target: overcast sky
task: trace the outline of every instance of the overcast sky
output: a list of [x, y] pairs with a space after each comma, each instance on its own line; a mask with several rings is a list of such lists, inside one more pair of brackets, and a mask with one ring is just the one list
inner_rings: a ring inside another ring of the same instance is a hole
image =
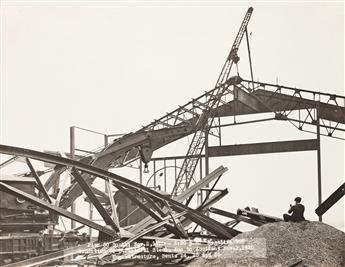
[[[131, 132], [198, 96], [213, 87], [248, 7], [253, 6], [254, 10], [249, 26], [255, 80], [283, 84], [312, 90], [344, 95], [344, 3], [198, 3], [109, 3], [86, 2], [72, 3], [44, 2], [39, 3], [6, 1], [2, 3], [1, 24], [1, 75], [1, 143], [39, 150], [69, 150], [68, 127], [75, 125], [110, 134]], [[211, 167], [215, 168], [221, 164], [230, 168], [220, 183], [220, 187], [229, 187], [230, 194], [216, 206], [233, 211], [246, 206], [258, 207], [261, 212], [280, 217], [286, 211], [296, 195], [301, 195], [306, 206], [306, 217], [311, 220], [317, 220], [314, 210], [317, 206], [317, 185], [316, 152], [298, 152], [211, 159]], [[226, 131], [224, 144], [252, 143], [257, 141], [288, 140], [316, 137], [298, 131], [289, 124], [275, 122], [232, 128]], [[325, 137], [321, 139], [322, 153], [323, 196], [327, 198], [344, 180], [344, 142]], [[344, 230], [344, 200], [336, 204], [324, 217], [325, 222]], [[85, 136], [78, 140], [81, 146], [92, 148], [102, 141], [93, 136]], [[242, 60], [239, 71], [241, 76], [248, 78], [247, 63]], [[186, 153], [188, 145], [180, 142], [175, 155]], [[241, 53], [246, 51], [243, 43]]]

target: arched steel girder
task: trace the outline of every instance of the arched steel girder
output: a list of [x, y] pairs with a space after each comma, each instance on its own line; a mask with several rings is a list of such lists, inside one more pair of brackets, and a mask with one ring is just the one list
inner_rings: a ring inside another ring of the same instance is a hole
[[82, 172], [104, 179], [108, 179], [125, 188], [130, 189], [144, 193], [155, 201], [166, 201], [175, 212], [186, 212], [185, 217], [219, 237], [227, 239], [231, 238], [238, 234], [239, 232], [224, 225], [219, 222], [208, 217], [203, 214], [184, 205], [172, 199], [142, 185], [118, 175], [78, 161], [60, 157], [45, 153], [28, 149], [4, 145], [0, 145], [0, 153], [5, 154], [24, 157], [33, 159], [44, 162], [47, 162], [69, 168], [74, 168]]

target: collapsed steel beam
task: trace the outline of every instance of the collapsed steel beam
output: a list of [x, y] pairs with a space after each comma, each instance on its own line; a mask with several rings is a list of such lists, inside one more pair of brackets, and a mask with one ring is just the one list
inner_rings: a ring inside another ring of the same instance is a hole
[[[117, 166], [121, 166], [140, 157], [141, 155], [143, 161], [149, 161], [153, 151], [176, 140], [186, 136], [191, 132], [193, 128], [191, 125], [195, 125], [194, 120], [190, 120], [188, 123], [180, 124], [170, 128], [155, 130], [152, 129], [147, 131], [139, 131], [135, 133], [128, 134], [116, 140], [110, 145], [91, 157], [80, 160], [89, 164], [102, 169], [108, 169]], [[82, 192], [78, 184], [74, 183], [64, 192], [64, 198], [60, 205], [65, 208], [70, 206], [76, 198], [80, 196]], [[93, 184], [94, 177], [87, 175], [84, 177], [89, 184]]]
[[0, 164], [0, 169], [14, 162], [18, 159], [18, 156], [13, 156], [13, 157]]
[[344, 182], [341, 186], [328, 197], [315, 211], [315, 213], [319, 216], [321, 216], [327, 211], [338, 201], [345, 195], [345, 184]]
[[280, 218], [268, 215], [253, 211], [250, 210], [246, 208], [247, 209], [238, 209], [237, 212], [238, 215], [243, 215], [255, 220], [263, 222], [263, 223], [276, 222], [282, 221], [282, 219]]
[[[138, 205], [138, 207], [148, 214], [149, 216], [157, 222], [160, 223], [163, 221], [162, 214], [158, 214], [149, 208], [146, 204], [147, 203], [142, 203], [131, 191], [126, 189], [120, 185], [113, 182], [114, 186], [118, 188], [118, 190], [122, 192], [122, 193], [134, 203]], [[180, 236], [181, 238], [181, 234], [174, 228], [166, 224], [163, 224], [164, 227], [170, 232], [177, 236]]]
[[46, 200], [48, 200], [49, 203], [53, 203], [52, 202], [49, 196], [40, 179], [29, 158], [26, 158], [26, 162], [30, 170], [32, 175], [33, 175], [35, 179], [37, 184], [40, 191], [43, 195]]
[[[156, 205], [146, 194], [144, 195], [147, 200], [147, 203], [143, 203], [137, 198], [142, 192], [135, 191], [136, 193], [137, 194], [133, 194], [130, 189], [128, 190], [119, 185], [114, 182], [113, 184], [127, 197], [134, 203], [138, 205], [138, 207], [146, 212], [150, 217], [148, 217], [150, 222], [147, 226], [151, 224], [157, 225], [157, 222], [160, 223], [163, 221], [165, 216], [164, 211], [167, 209], [158, 210], [158, 209], [157, 205], [156, 208], [155, 206], [156, 212], [152, 210], [148, 207], [148, 203]], [[168, 224], [163, 224], [163, 225], [169, 232], [178, 237], [183, 238], [185, 237], [180, 233], [180, 231], [179, 230], [175, 228]], [[141, 230], [135, 233], [136, 234], [137, 234], [143, 231], [145, 229], [141, 229]], [[155, 220], [156, 222], [152, 221]], [[158, 212], [159, 214], [156, 213]]]
[[[218, 222], [208, 217], [201, 213], [190, 208], [155, 191], [142, 185], [115, 174], [77, 161], [48, 154], [32, 150], [4, 145], [0, 145], [0, 153], [22, 156], [42, 161], [65, 166], [68, 167], [74, 167], [81, 171], [85, 172], [91, 175], [99, 177], [103, 179], [109, 179], [125, 187], [141, 191], [142, 190], [152, 198], [156, 199], [158, 201], [166, 201], [170, 204], [174, 211], [180, 212], [187, 211], [186, 217], [220, 238], [230, 239], [238, 233]], [[66, 210], [62, 209], [60, 210], [64, 211]]]
[[113, 194], [112, 193], [111, 184], [109, 180], [108, 179], [105, 183], [106, 187], [106, 191], [108, 192], [108, 196], [112, 212], [111, 216], [118, 228], [120, 229], [120, 225], [117, 212], [116, 206]]
[[64, 172], [65, 172], [67, 168], [63, 167], [56, 167], [54, 171], [49, 177], [45, 183], [44, 186], [47, 191], [49, 191], [51, 187], [53, 187], [59, 179], [60, 175]]
[[[31, 258], [25, 260], [4, 265], [1, 267], [21, 267], [26, 266], [24, 267], [38, 266], [42, 264], [47, 263], [51, 261], [63, 258], [69, 256], [82, 253], [87, 251], [90, 250], [90, 244], [84, 244], [77, 246], [68, 248], [47, 254]], [[93, 250], [97, 247], [92, 247]]]
[[64, 209], [48, 203], [34, 196], [23, 191], [6, 184], [2, 182], [0, 182], [0, 190], [24, 199], [34, 204], [50, 211], [58, 213], [58, 214], [85, 225], [102, 232], [110, 236], [115, 237], [117, 236], [116, 232], [112, 230], [95, 223], [80, 216], [70, 212]]
[[[173, 199], [179, 202], [183, 202], [184, 201], [193, 195], [199, 190], [204, 187], [215, 179], [219, 178], [224, 172], [228, 170], [228, 169], [222, 166], [220, 166], [195, 184], [183, 192], [179, 195], [174, 197]], [[141, 231], [148, 226], [153, 222], [151, 218], [147, 217], [140, 222], [135, 225], [131, 230], [133, 233], [137, 233]], [[164, 209], [165, 213], [168, 210]]]
[[109, 225], [119, 234], [120, 230], [115, 223], [111, 217], [101, 204], [98, 199], [92, 191], [90, 187], [85, 181], [79, 172], [74, 168], [73, 168], [71, 173], [79, 185], [83, 190], [91, 202], [95, 207], [103, 219], [106, 224]]
[[[124, 247], [128, 245], [134, 241], [155, 230], [169, 223], [169, 219], [170, 221], [172, 219], [170, 215], [165, 217], [164, 217], [161, 222], [157, 223], [146, 229], [134, 236], [129, 239], [122, 244], [123, 248]], [[186, 214], [185, 210], [184, 212], [180, 212], [182, 213], [172, 215], [173, 219], [177, 219], [185, 215]]]
[[138, 207], [148, 214], [151, 217], [155, 220], [159, 222], [163, 220], [162, 219], [160, 215], [153, 211], [143, 203], [139, 200], [128, 190], [127, 190], [120, 185], [114, 182], [113, 181], [114, 186], [120, 191], [128, 198], [133, 202], [138, 205]]
[[[211, 111], [211, 117], [233, 116], [247, 114], [255, 114], [269, 112], [273, 112], [277, 114], [295, 110], [302, 110], [318, 107], [320, 110], [320, 118], [341, 123], [345, 123], [345, 107], [338, 105], [332, 105], [327, 101], [319, 102], [326, 95], [330, 100], [334, 98], [335, 102], [344, 100], [344, 97], [288, 87], [269, 84], [268, 83], [254, 82], [256, 87], [262, 87], [269, 86], [273, 88], [275, 92], [259, 89], [255, 89], [252, 93], [248, 94], [243, 90], [237, 90], [237, 99], [233, 100], [216, 108]], [[200, 117], [207, 104], [207, 100], [220, 88], [216, 88], [207, 92], [198, 98], [193, 100], [144, 127], [135, 133], [131, 133], [117, 139], [109, 146], [100, 151], [100, 154], [95, 155], [96, 159], [94, 160], [90, 157], [90, 163], [99, 168], [106, 169], [116, 166], [120, 166], [138, 158], [140, 149], [137, 147], [139, 143], [142, 145], [146, 142], [151, 143], [151, 152], [189, 134], [189, 131], [176, 137], [157, 138], [157, 136], [150, 136], [149, 139], [142, 139], [138, 144], [138, 136], [149, 134], [153, 130], [163, 130], [182, 127], [189, 125], [194, 125]], [[66, 208], [69, 207], [74, 200], [82, 193], [78, 185], [74, 184], [67, 190], [61, 205]], [[330, 137], [335, 129], [343, 131], [337, 123], [335, 126], [328, 126], [324, 123], [319, 126], [326, 129]], [[313, 125], [313, 118], [304, 117], [297, 120], [302, 131], [302, 125]], [[291, 95], [285, 95], [281, 93], [282, 89], [300, 93]], [[224, 94], [223, 102], [233, 91], [228, 89]], [[252, 83], [253, 81], [244, 80], [239, 86], [245, 89], [244, 82]], [[188, 117], [181, 120], [172, 119], [186, 116], [185, 110], [187, 110]], [[302, 98], [301, 94], [309, 93], [309, 99]], [[288, 120], [295, 123], [296, 119], [290, 117]], [[222, 86], [231, 84], [228, 79]], [[87, 183], [92, 184], [92, 178], [88, 178]], [[196, 108], [199, 113], [194, 113]], [[287, 118], [284, 114], [283, 118]]]
[[219, 215], [236, 220], [237, 221], [243, 222], [256, 226], [260, 226], [264, 224], [263, 222], [248, 218], [244, 216], [235, 214], [230, 212], [215, 208], [212, 207], [208, 210], [212, 213]]
[[99, 196], [103, 198], [104, 199], [108, 199], [109, 197], [106, 193], [96, 188], [97, 187], [90, 186], [90, 187], [94, 194]]
[[[216, 203], [221, 199], [228, 194], [228, 190], [226, 189], [216, 193], [215, 195], [207, 199], [203, 204], [196, 208], [196, 210], [201, 212], [203, 213], [207, 212], [210, 207]], [[192, 225], [192, 221], [184, 217], [184, 218], [181, 219], [181, 223], [184, 228], [188, 227], [191, 223]], [[173, 236], [169, 235], [165, 237], [171, 237]], [[240, 233], [242, 233], [238, 231], [238, 235]]]
[[[214, 180], [220, 177], [224, 173], [228, 170], [226, 167], [220, 166], [209, 174], [200, 180], [188, 189], [180, 194], [180, 195], [174, 197], [173, 199], [181, 203], [195, 194], [196, 192], [210, 183]], [[134, 226], [131, 230], [135, 232], [140, 231], [151, 224], [153, 222], [152, 218], [148, 217], [146, 217], [140, 222]], [[168, 211], [165, 209], [163, 209], [163, 213], [164, 212]], [[134, 210], [133, 215], [134, 213], [137, 210]], [[141, 202], [139, 205], [142, 204]]]

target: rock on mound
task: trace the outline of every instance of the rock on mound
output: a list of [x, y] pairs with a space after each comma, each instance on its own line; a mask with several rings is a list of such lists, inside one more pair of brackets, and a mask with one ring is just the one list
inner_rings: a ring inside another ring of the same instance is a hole
[[[265, 266], [305, 266], [340, 267], [345, 266], [345, 233], [323, 223], [306, 221], [301, 223], [282, 222], [266, 224], [253, 231], [243, 233], [232, 239], [230, 244], [224, 248], [216, 259], [199, 259], [192, 263], [191, 266]], [[254, 251], [242, 250], [231, 249], [232, 254], [227, 251], [241, 240], [245, 240], [247, 245], [254, 244], [251, 248], [255, 250], [264, 248], [265, 251], [255, 255]], [[261, 242], [261, 247], [255, 244], [255, 240]]]

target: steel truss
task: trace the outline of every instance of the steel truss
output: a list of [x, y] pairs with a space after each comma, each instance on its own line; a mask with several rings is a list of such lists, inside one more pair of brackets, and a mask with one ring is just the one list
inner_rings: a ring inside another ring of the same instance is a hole
[[[325, 135], [331, 137], [340, 138], [345, 130], [345, 98], [342, 96], [295, 88], [291, 87], [260, 82], [254, 82], [247, 80], [243, 80], [239, 83], [232, 81], [226, 83], [226, 87], [220, 101], [223, 104], [212, 110], [210, 116], [215, 117], [239, 116], [251, 114], [270, 113], [274, 113], [274, 119], [288, 121], [298, 129], [304, 131], [316, 132], [315, 126], [319, 125], [321, 131], [319, 135]], [[90, 159], [84, 159], [85, 162], [89, 162], [96, 166], [106, 169], [110, 167], [122, 166], [140, 157], [141, 145], [149, 143], [151, 152], [163, 146], [186, 136], [192, 133], [196, 130], [195, 126], [202, 113], [209, 98], [219, 88], [216, 88], [189, 102], [185, 105], [157, 120], [135, 133], [126, 135], [116, 140], [109, 146], [99, 153], [94, 161]], [[65, 192], [65, 201], [62, 207], [68, 207], [81, 192], [81, 189], [72, 189], [78, 185], [74, 185]], [[170, 121], [173, 113], [182, 120], [176, 120], [167, 127], [166, 122]], [[165, 132], [162, 136], [162, 130], [171, 131], [169, 136]], [[252, 83], [255, 85], [254, 90], [249, 87]], [[51, 175], [56, 179], [58, 172]], [[92, 184], [91, 176], [87, 181]], [[215, 127], [223, 127], [229, 125], [220, 125]], [[187, 112], [188, 109], [193, 112]], [[162, 129], [157, 132], [156, 129]], [[128, 141], [135, 139], [137, 141]]]
[[[164, 206], [167, 202], [170, 209], [178, 213], [185, 212], [184, 216], [220, 238], [230, 239], [239, 232], [230, 228], [206, 216], [202, 213], [196, 210], [194, 210], [172, 199], [142, 185], [115, 174], [84, 163], [66, 158], [60, 157], [45, 153], [27, 149], [2, 145], [0, 145], [0, 153], [5, 154], [24, 157], [57, 165], [67, 168], [71, 168], [76, 171], [84, 173], [107, 180], [108, 179], [114, 183], [129, 191], [132, 190], [138, 192], [143, 193], [154, 202]], [[48, 208], [53, 208], [64, 216], [71, 217], [71, 214], [65, 210], [48, 203], [44, 203], [41, 199], [38, 202], [37, 198], [1, 183], [0, 188], [5, 191], [22, 196], [38, 205]], [[108, 234], [109, 234], [109, 230], [102, 230]], [[78, 184], [83, 187], [88, 184]], [[97, 198], [93, 198], [93, 201], [98, 201]]]
[[[239, 99], [243, 104], [248, 105], [252, 101], [256, 106], [250, 105], [251, 110], [239, 108], [234, 112], [233, 116], [240, 115], [258, 113], [275, 112], [275, 120], [284, 120], [288, 121], [298, 129], [304, 131], [310, 131], [316, 133], [315, 127], [318, 123], [323, 132], [319, 134], [333, 137], [344, 138], [345, 126], [345, 97], [333, 94], [325, 93], [279, 85], [261, 82], [253, 82], [248, 80], [244, 80], [238, 87], [249, 94], [245, 95]], [[250, 83], [254, 83], [254, 92], [250, 88]]]

